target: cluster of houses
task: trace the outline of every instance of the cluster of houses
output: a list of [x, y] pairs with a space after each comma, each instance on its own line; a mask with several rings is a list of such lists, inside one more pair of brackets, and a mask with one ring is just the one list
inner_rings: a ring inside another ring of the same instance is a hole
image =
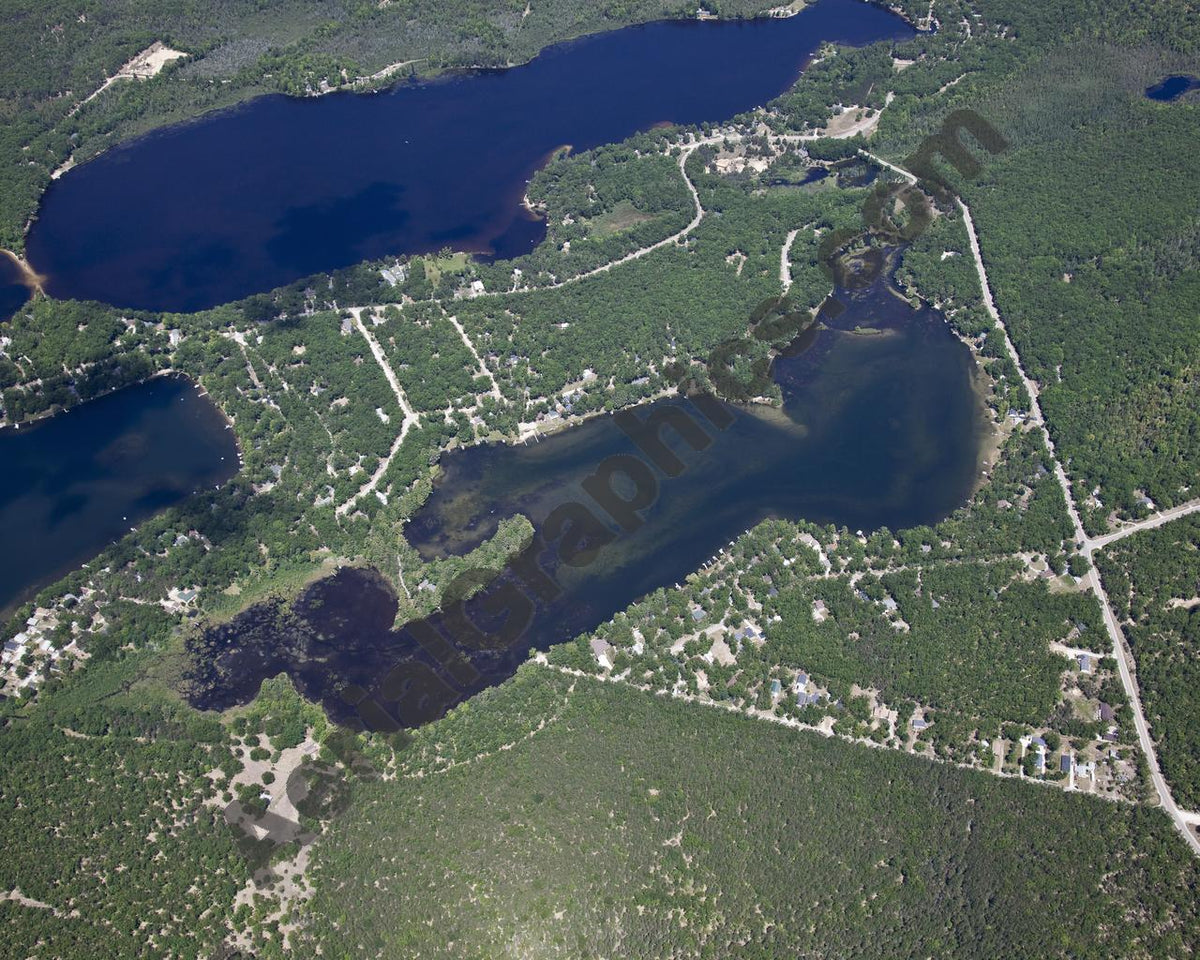
[[[1091, 760], [1081, 760], [1074, 754], [1064, 750], [1059, 758], [1059, 772], [1072, 778], [1072, 782], [1079, 778], [1095, 780], [1096, 774], [1096, 762]], [[1047, 769], [1047, 758], [1049, 751], [1046, 740], [1038, 734], [1019, 738], [1023, 756], [1030, 751], [1035, 751], [1034, 770], [1038, 776], [1045, 776]]]
[[1076, 777], [1094, 779], [1096, 766], [1094, 761], [1079, 761], [1075, 755], [1064, 752], [1060, 757], [1060, 771], [1065, 774], [1074, 773]]
[[59, 624], [54, 611], [39, 607], [27, 620], [24, 629], [5, 642], [0, 657], [0, 689], [7, 695], [15, 694], [24, 689], [40, 683], [46, 672], [58, 669], [58, 662], [66, 655], [75, 655], [79, 652], [73, 639], [60, 650], [53, 645], [48, 636]]

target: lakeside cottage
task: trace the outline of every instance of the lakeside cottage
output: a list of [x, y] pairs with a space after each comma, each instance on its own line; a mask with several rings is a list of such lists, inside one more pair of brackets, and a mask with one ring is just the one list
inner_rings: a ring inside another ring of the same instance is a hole
[[611, 669], [613, 665], [612, 651], [613, 649], [609, 643], [602, 638], [594, 637], [589, 641], [592, 652], [599, 665], [606, 669]]

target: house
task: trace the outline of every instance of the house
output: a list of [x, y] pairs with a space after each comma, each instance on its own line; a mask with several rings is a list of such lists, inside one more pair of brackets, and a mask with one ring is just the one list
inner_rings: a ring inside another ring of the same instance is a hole
[[198, 595], [198, 588], [182, 588], [174, 587], [169, 590], [167, 595], [170, 602], [181, 606], [187, 606], [193, 603], [196, 599]]
[[1097, 719], [1110, 724], [1115, 718], [1115, 712], [1111, 706], [1105, 702], [1100, 702], [1097, 709]]
[[1089, 674], [1093, 673], [1093, 667], [1092, 658], [1087, 654], [1079, 654], [1077, 658], [1079, 666], [1079, 670], [1081, 674]]
[[804, 690], [807, 685], [809, 679], [807, 673], [802, 671], [797, 674], [795, 682], [795, 688], [798, 692]]
[[926, 729], [930, 726], [930, 722], [922, 715], [915, 715], [911, 722], [913, 729], [918, 732]]
[[380, 270], [381, 278], [391, 286], [394, 286], [405, 281], [407, 277], [407, 269], [405, 265], [398, 264], [389, 268], [384, 268]]
[[1030, 745], [1038, 746], [1043, 753], [1047, 747], [1046, 741], [1041, 736], [1034, 736], [1030, 738]]
[[1040, 775], [1044, 775], [1046, 771], [1046, 755], [1044, 750], [1039, 750], [1035, 760], [1035, 770]]
[[704, 619], [705, 613], [704, 609], [698, 606], [694, 606], [691, 610], [691, 616], [694, 622]]
[[609, 643], [603, 639], [598, 637], [593, 637], [590, 641], [590, 647], [599, 665], [606, 669], [611, 669], [613, 664], [612, 653], [613, 649]]
[[1060, 758], [1060, 771], [1063, 773], [1068, 773], [1072, 770], [1073, 760], [1071, 755], [1063, 753]]
[[772, 679], [770, 686], [770, 693], [773, 700], [778, 697], [781, 691], [781, 682], [777, 679]]

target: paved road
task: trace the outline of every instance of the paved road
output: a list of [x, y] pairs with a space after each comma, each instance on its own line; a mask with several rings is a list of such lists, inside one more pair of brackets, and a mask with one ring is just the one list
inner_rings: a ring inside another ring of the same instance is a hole
[[1097, 549], [1101, 549], [1113, 543], [1138, 532], [1159, 527], [1169, 522], [1200, 511], [1200, 499], [1196, 499], [1158, 513], [1139, 521], [1125, 525], [1113, 532], [1094, 538], [1085, 538], [1083, 548], [1084, 552], [1090, 554]]
[[[1160, 771], [1155, 748], [1142, 707], [1138, 688], [1133, 675], [1133, 665], [1102, 582], [1093, 567], [1087, 578], [1100, 603], [1124, 689], [1131, 705], [1140, 746], [1147, 759], [1152, 781], [1162, 808], [1171, 818], [1195, 854], [1200, 855], [1200, 840], [1190, 828], [1188, 820], [1175, 803], [1169, 787]], [[971, 214], [966, 204], [960, 198], [957, 202], [962, 212], [981, 285], [985, 306], [1003, 336], [1006, 348], [1029, 394], [1032, 420], [1042, 426], [1054, 466], [1054, 472], [1064, 494], [1069, 514], [1076, 533], [1076, 540], [1090, 560], [1096, 544], [1113, 541], [1137, 530], [1127, 529], [1094, 541], [1085, 534], [1075, 503], [1071, 486], [1049, 435], [1040, 407], [1036, 385], [1028, 377], [1019, 356], [995, 307]], [[1200, 509], [1200, 505], [1186, 505], [1135, 526], [1139, 529], [1147, 529], [1164, 523], [1177, 516]]]
[[1102, 582], [1094, 569], [1087, 574], [1092, 586], [1100, 600], [1105, 621], [1114, 649], [1122, 682], [1130, 702], [1140, 745], [1146, 757], [1155, 789], [1164, 810], [1172, 819], [1183, 836], [1196, 854], [1200, 856], [1200, 840], [1188, 825], [1195, 815], [1190, 815], [1178, 807], [1160, 770], [1154, 745], [1144, 714], [1137, 685], [1134, 681], [1131, 661]]

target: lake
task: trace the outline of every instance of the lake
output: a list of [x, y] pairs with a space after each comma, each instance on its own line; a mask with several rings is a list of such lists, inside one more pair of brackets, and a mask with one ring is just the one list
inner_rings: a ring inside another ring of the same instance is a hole
[[1158, 83], [1147, 88], [1145, 93], [1148, 98], [1161, 102], [1171, 102], [1191, 91], [1200, 88], [1200, 78], [1187, 75], [1172, 75]]
[[38, 589], [91, 558], [138, 523], [205, 486], [222, 483], [237, 472], [238, 446], [217, 407], [182, 377], [156, 377], [33, 424], [0, 429], [0, 570], [0, 612], [6, 613]]
[[[321, 702], [334, 720], [383, 728], [419, 725], [472, 694], [511, 675], [532, 648], [542, 649], [593, 628], [656, 588], [681, 582], [725, 544], [766, 517], [802, 518], [866, 530], [935, 523], [966, 501], [979, 474], [980, 439], [986, 427], [983, 405], [974, 387], [975, 360], [935, 309], [911, 308], [882, 277], [864, 291], [838, 294], [849, 309], [798, 340], [793, 355], [777, 358], [773, 374], [784, 395], [784, 408], [718, 406], [730, 422], [718, 427], [688, 400], [668, 400], [634, 409], [640, 419], [669, 407], [680, 407], [711, 442], [698, 452], [668, 429], [663, 432], [683, 468], [674, 476], [653, 470], [655, 490], [631, 531], [619, 528], [582, 483], [615, 457], [646, 457], [609, 414], [530, 445], [483, 444], [446, 453], [433, 494], [405, 528], [405, 536], [427, 558], [463, 553], [492, 535], [501, 519], [521, 512], [531, 520], [539, 536], [504, 573], [465, 606], [482, 633], [464, 627], [449, 609], [395, 631], [397, 600], [389, 584], [374, 571], [345, 570], [308, 588], [290, 609], [280, 604], [259, 605], [194, 642], [193, 703], [220, 709], [252, 699], [262, 679], [286, 670], [306, 697]], [[582, 565], [563, 548], [572, 528], [550, 529], [556, 508], [578, 503], [605, 524], [583, 547], [596, 547], [592, 560]], [[633, 499], [636, 487], [611, 483], [622, 499]], [[436, 630], [456, 642], [436, 641]]]
[[526, 65], [503, 71], [477, 71], [370, 95], [342, 93], [307, 100], [274, 96], [135, 140], [72, 170], [49, 186], [27, 240], [27, 255], [52, 295], [155, 310], [192, 311], [236, 299], [308, 276], [387, 255], [454, 249], [511, 257], [531, 250], [543, 233], [521, 210], [527, 181], [555, 148], [570, 143], [577, 151], [624, 139], [659, 122], [721, 121], [769, 101], [792, 85], [811, 54], [825, 41], [855, 44], [913, 37], [913, 27], [883, 8], [853, 0], [820, 0], [792, 18], [705, 22], [659, 22], [577, 40], [548, 49]]
[[16, 311], [29, 300], [31, 294], [21, 270], [17, 263], [5, 254], [0, 254], [0, 323], [9, 320]]

